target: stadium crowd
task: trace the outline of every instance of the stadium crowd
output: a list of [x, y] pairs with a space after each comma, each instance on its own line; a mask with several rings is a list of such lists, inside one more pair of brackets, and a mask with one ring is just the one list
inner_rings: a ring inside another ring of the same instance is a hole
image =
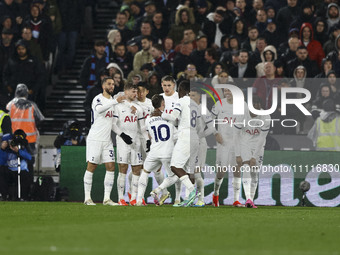
[[[108, 30], [107, 37], [94, 42], [93, 53], [84, 60], [80, 76], [80, 84], [89, 91], [85, 103], [85, 108], [89, 117], [91, 100], [101, 91], [99, 79], [107, 72], [115, 78], [116, 84], [115, 93], [122, 91], [125, 81], [132, 81], [136, 84], [142, 80], [149, 84], [149, 98], [162, 91], [160, 81], [165, 75], [173, 75], [178, 81], [211, 78], [213, 85], [222, 81], [233, 81], [244, 90], [253, 86], [255, 92], [262, 100], [264, 110], [271, 107], [272, 87], [302, 87], [310, 90], [312, 97], [307, 106], [308, 110], [321, 109], [325, 99], [333, 99], [336, 105], [340, 104], [340, 86], [337, 78], [340, 74], [340, 22], [340, 15], [338, 1], [332, 0], [319, 1], [315, 0], [302, 1], [292, 0], [208, 0], [136, 1], [125, 0], [115, 2], [120, 8]], [[84, 8], [89, 5], [94, 6], [97, 0], [1, 0], [0, 5], [0, 28], [1, 32], [0, 53], [0, 85], [1, 99], [10, 101], [13, 97], [17, 84], [25, 83], [29, 90], [29, 99], [35, 102], [43, 113], [45, 106], [46, 88], [50, 81], [51, 73], [62, 74], [72, 65], [75, 53], [76, 45], [84, 18]], [[283, 133], [283, 129], [277, 129], [275, 133]], [[315, 119], [319, 116], [317, 111], [313, 115]], [[294, 116], [303, 123], [301, 116]]]

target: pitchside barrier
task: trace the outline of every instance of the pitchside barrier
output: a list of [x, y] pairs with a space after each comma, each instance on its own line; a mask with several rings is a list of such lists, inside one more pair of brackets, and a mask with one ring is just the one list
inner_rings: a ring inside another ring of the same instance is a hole
[[[339, 168], [340, 160], [340, 152], [290, 151], [265, 151], [264, 159], [264, 163], [259, 174], [259, 184], [255, 199], [255, 204], [260, 205], [272, 205], [297, 206], [301, 204], [302, 192], [299, 188], [300, 182], [305, 180], [310, 183], [310, 189], [306, 194], [306, 206], [323, 206], [331, 207], [340, 206], [340, 172]], [[86, 153], [85, 147], [69, 146], [64, 146], [62, 149], [62, 158], [60, 178], [60, 183], [61, 187], [67, 187], [69, 191], [69, 197], [71, 201], [82, 201], [84, 197], [83, 184], [83, 178], [86, 167], [85, 157]], [[212, 196], [214, 179], [215, 149], [209, 149], [207, 156], [206, 165], [203, 169], [205, 188], [205, 203], [208, 204], [212, 202]], [[102, 201], [104, 191], [103, 182], [105, 173], [105, 169], [104, 165], [100, 165], [97, 169], [93, 178], [92, 197], [94, 201]], [[220, 191], [220, 203], [227, 205], [233, 204], [232, 171], [225, 174], [226, 175]], [[152, 204], [153, 200], [149, 194], [151, 190], [155, 188], [157, 184], [151, 173], [146, 191], [147, 202]], [[116, 181], [118, 174], [118, 167], [116, 164], [115, 178], [115, 182], [111, 197], [113, 201], [117, 201], [117, 196]], [[242, 196], [239, 202], [244, 203], [245, 201], [244, 193], [241, 192]], [[169, 189], [174, 198], [174, 186]], [[165, 202], [172, 203], [171, 198]], [[183, 189], [182, 197], [186, 196]], [[128, 189], [128, 180], [126, 184], [126, 189]], [[127, 194], [125, 199], [128, 201]]]

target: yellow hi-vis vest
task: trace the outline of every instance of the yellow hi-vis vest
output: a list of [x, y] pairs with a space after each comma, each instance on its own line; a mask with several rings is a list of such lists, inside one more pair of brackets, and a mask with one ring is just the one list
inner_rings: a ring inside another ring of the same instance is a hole
[[6, 116], [10, 116], [8, 114], [1, 110], [0, 111], [0, 137], [4, 136], [3, 135], [2, 124], [3, 120]]
[[316, 120], [318, 136], [317, 140], [316, 149], [316, 150], [327, 151], [340, 151], [340, 118], [336, 116], [332, 121], [327, 123], [323, 121], [319, 118]]

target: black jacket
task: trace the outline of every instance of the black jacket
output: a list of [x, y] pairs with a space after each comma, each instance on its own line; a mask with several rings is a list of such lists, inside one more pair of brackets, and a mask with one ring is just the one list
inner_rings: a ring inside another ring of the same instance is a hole
[[85, 4], [83, 0], [58, 0], [58, 6], [60, 11], [62, 23], [62, 29], [64, 32], [75, 31], [80, 31], [80, 28], [84, 18], [84, 8]]
[[[216, 32], [216, 23], [207, 19], [204, 23], [203, 26], [203, 32], [206, 36], [207, 34], [208, 41], [208, 45], [210, 45], [214, 43]], [[218, 26], [222, 33], [223, 34], [229, 34], [231, 33], [231, 29], [232, 21], [227, 20], [229, 19], [224, 19]]]
[[174, 77], [177, 77], [177, 74], [185, 70], [187, 65], [191, 63], [192, 63], [192, 61], [190, 57], [182, 54], [183, 53], [178, 52], [174, 60]]
[[28, 55], [28, 57], [24, 60], [20, 60], [18, 56], [15, 51], [14, 56], [8, 60], [8, 62], [5, 67], [3, 73], [3, 83], [5, 87], [10, 86], [14, 92], [18, 83], [23, 83], [27, 86], [29, 90], [33, 90], [35, 92], [40, 91], [38, 90], [44, 86], [45, 78], [45, 69], [41, 62], [36, 58], [32, 56]]
[[308, 57], [306, 60], [302, 61], [296, 58], [289, 61], [288, 60], [287, 66], [286, 73], [288, 76], [288, 77], [292, 78], [293, 76], [294, 71], [297, 66], [301, 65], [305, 67], [307, 71], [307, 78], [311, 78], [316, 76], [319, 72], [318, 66], [316, 62], [309, 59]]

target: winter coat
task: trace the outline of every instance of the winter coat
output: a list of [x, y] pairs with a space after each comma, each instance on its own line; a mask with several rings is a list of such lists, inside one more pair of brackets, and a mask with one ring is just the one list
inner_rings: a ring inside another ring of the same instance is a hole
[[320, 69], [322, 60], [325, 56], [321, 43], [315, 40], [314, 39], [314, 34], [312, 25], [309, 23], [303, 23], [300, 30], [300, 45], [304, 45], [303, 40], [302, 42], [303, 38], [302, 34], [305, 27], [307, 27], [310, 29], [311, 33], [310, 41], [307, 46], [307, 48], [308, 54], [310, 59], [316, 61]]

